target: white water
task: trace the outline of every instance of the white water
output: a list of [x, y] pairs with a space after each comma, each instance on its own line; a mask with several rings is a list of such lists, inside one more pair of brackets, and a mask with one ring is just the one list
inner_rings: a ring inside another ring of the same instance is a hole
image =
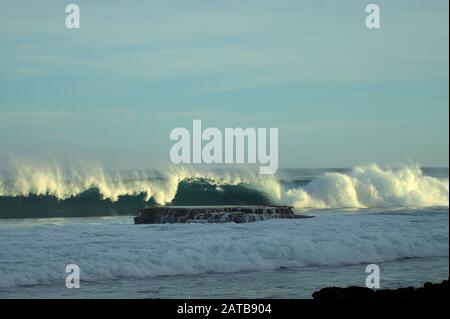
[[211, 224], [133, 225], [131, 217], [30, 220], [19, 220], [1, 221], [0, 227], [0, 289], [16, 292], [26, 285], [36, 285], [43, 288], [54, 285], [64, 285], [65, 265], [75, 263], [80, 266], [83, 280], [95, 285], [117, 279], [129, 280], [150, 278], [159, 276], [190, 275], [270, 271], [282, 268], [294, 269], [323, 266], [332, 267], [383, 262], [411, 258], [448, 257], [449, 249], [448, 209], [441, 208], [407, 212], [364, 213], [352, 214], [339, 212], [322, 214], [310, 219], [290, 220], [274, 220], [245, 224]]
[[[380, 264], [382, 274], [382, 287], [421, 285], [427, 280], [439, 281], [448, 277], [449, 235], [448, 204], [448, 176], [445, 172], [437, 177], [427, 176], [415, 166], [392, 170], [372, 165], [357, 168], [341, 173], [332, 172], [316, 175], [308, 185], [295, 182], [295, 178], [304, 179], [306, 175], [291, 176], [292, 182], [281, 182], [274, 177], [263, 177], [250, 171], [223, 173], [201, 171], [185, 168], [170, 169], [163, 179], [155, 179], [151, 171], [107, 172], [100, 167], [62, 171], [55, 166], [48, 167], [18, 164], [14, 175], [0, 181], [0, 191], [3, 196], [50, 194], [61, 199], [76, 195], [93, 187], [97, 187], [104, 198], [116, 200], [122, 195], [145, 194], [159, 203], [169, 203], [176, 195], [180, 181], [198, 178], [205, 179], [219, 189], [223, 185], [242, 185], [264, 192], [275, 202], [294, 205], [302, 211], [317, 216], [311, 219], [289, 220], [272, 220], [247, 224], [206, 224], [132, 225], [132, 217], [29, 219], [17, 220], [0, 219], [0, 297], [179, 297], [310, 297], [312, 292], [325, 286], [364, 285], [364, 266], [370, 263]], [[65, 265], [75, 263], [81, 267], [82, 289], [65, 289]], [[330, 208], [323, 212], [313, 208]], [[354, 207], [349, 210], [335, 207]]]
[[419, 167], [406, 167], [394, 170], [381, 168], [375, 165], [361, 167], [356, 167], [349, 174], [335, 173], [327, 173], [315, 179], [304, 188], [290, 189], [286, 191], [284, 198], [295, 207], [300, 208], [310, 207], [315, 208], [333, 208], [352, 207], [356, 208], [379, 207], [410, 207], [449, 206], [449, 188], [448, 179], [443, 180], [433, 177], [425, 176]]
[[80, 169], [61, 170], [57, 165], [49, 166], [39, 166], [17, 161], [12, 179], [0, 178], [0, 196], [52, 195], [60, 199], [72, 197], [92, 188], [97, 188], [103, 198], [117, 201], [120, 196], [146, 194], [145, 200], [152, 198], [159, 204], [168, 204], [175, 198], [180, 182], [195, 179], [204, 179], [219, 189], [221, 185], [241, 185], [264, 192], [275, 203], [292, 205], [298, 208], [345, 208], [384, 207], [408, 207], [449, 206], [449, 185], [448, 178], [442, 179], [424, 175], [419, 166], [409, 166], [398, 169], [382, 168], [374, 164], [354, 168], [348, 173], [329, 172], [317, 177], [304, 187], [285, 187], [275, 176], [260, 175], [253, 171], [220, 173], [203, 170], [199, 171], [191, 167], [173, 167], [164, 174], [162, 179], [156, 179], [153, 174], [147, 171], [135, 171], [124, 174], [119, 172], [107, 172], [99, 166]]

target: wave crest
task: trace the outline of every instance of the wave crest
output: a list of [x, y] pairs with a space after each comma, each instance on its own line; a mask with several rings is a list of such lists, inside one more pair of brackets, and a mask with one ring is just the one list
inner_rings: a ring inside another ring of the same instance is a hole
[[[281, 181], [274, 176], [260, 175], [253, 171], [237, 171], [223, 172], [196, 170], [191, 167], [178, 167], [169, 169], [165, 173], [155, 177], [155, 172], [145, 171], [109, 172], [98, 166], [83, 170], [73, 169], [63, 171], [57, 167], [44, 167], [21, 163], [16, 165], [15, 172], [9, 180], [0, 180], [0, 197], [35, 196], [53, 196], [60, 200], [76, 197], [91, 189], [96, 189], [103, 200], [117, 201], [123, 196], [141, 196], [144, 201], [152, 200], [161, 205], [170, 203], [186, 189], [180, 189], [180, 183], [206, 183], [215, 187], [215, 191], [223, 193], [227, 186], [243, 187], [262, 194], [274, 204], [292, 205], [297, 208], [309, 208], [313, 209], [334, 208], [406, 207], [449, 206], [449, 189], [448, 178], [442, 179], [425, 175], [418, 166], [409, 166], [397, 169], [383, 168], [375, 164], [353, 168], [347, 172], [328, 172], [300, 185], [292, 181]], [[201, 206], [202, 198], [201, 193], [197, 200]], [[251, 204], [268, 204], [256, 202]]]
[[285, 200], [299, 208], [357, 208], [380, 207], [412, 207], [449, 206], [449, 188], [448, 179], [444, 180], [424, 175], [421, 169], [416, 166], [397, 169], [387, 169], [374, 165], [357, 167], [347, 174], [339, 173], [327, 173], [315, 179], [303, 188], [296, 188], [287, 190]]

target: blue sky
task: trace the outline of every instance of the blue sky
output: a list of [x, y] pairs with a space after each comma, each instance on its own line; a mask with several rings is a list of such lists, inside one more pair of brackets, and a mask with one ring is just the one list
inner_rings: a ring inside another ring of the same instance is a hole
[[183, 1], [71, 1], [81, 8], [81, 30], [65, 29], [65, 6], [71, 2], [2, 0], [0, 15], [0, 166], [4, 167], [11, 156], [37, 161], [52, 157], [61, 161], [84, 160], [100, 162], [106, 167], [147, 168], [168, 164], [170, 147], [169, 134], [174, 127], [192, 127], [192, 119], [201, 119], [204, 126], [227, 127], [279, 127], [279, 167], [348, 167], [369, 162], [391, 165], [414, 162], [427, 166], [448, 166], [449, 97], [448, 92], [448, 1], [377, 1], [381, 9], [381, 30], [368, 30], [365, 26], [365, 7], [370, 1], [228, 1], [223, 0]]

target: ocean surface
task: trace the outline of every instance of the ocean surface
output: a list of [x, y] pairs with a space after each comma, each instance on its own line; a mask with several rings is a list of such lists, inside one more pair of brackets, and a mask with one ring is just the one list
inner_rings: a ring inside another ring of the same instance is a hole
[[[0, 177], [0, 298], [310, 298], [314, 291], [327, 286], [364, 285], [367, 274], [364, 270], [369, 263], [380, 266], [380, 288], [419, 286], [428, 281], [438, 282], [449, 277], [449, 200], [448, 169], [430, 169], [411, 166], [392, 169], [371, 165], [347, 169], [311, 170], [283, 170], [277, 176], [264, 177], [249, 171], [198, 171], [186, 169], [162, 173], [155, 171], [107, 171], [99, 168], [86, 170], [63, 170], [22, 165]], [[235, 205], [288, 204], [294, 206], [297, 213], [311, 215], [315, 218], [288, 220], [269, 220], [252, 223], [133, 225], [133, 218], [139, 208], [157, 204], [192, 205]], [[78, 265], [81, 272], [80, 289], [67, 289], [65, 268], [69, 263]]]

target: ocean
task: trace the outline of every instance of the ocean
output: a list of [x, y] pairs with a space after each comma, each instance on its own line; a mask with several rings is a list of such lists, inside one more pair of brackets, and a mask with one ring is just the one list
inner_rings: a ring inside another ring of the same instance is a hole
[[[281, 170], [277, 176], [263, 177], [252, 171], [199, 171], [189, 168], [166, 171], [108, 171], [100, 168], [80, 170], [21, 166], [0, 178], [0, 298], [311, 298], [313, 292], [327, 286], [365, 286], [367, 264], [379, 265], [381, 288], [419, 286], [427, 281], [438, 282], [449, 277], [449, 198], [448, 169], [409, 167], [388, 169], [373, 164], [349, 169], [301, 169]], [[251, 205], [279, 204], [294, 205], [296, 213], [315, 217], [305, 219], [280, 220], [274, 219], [251, 223], [134, 225], [133, 218], [141, 207], [164, 204], [183, 205]], [[65, 268], [69, 264], [77, 264], [80, 270], [80, 288], [67, 289]]]

